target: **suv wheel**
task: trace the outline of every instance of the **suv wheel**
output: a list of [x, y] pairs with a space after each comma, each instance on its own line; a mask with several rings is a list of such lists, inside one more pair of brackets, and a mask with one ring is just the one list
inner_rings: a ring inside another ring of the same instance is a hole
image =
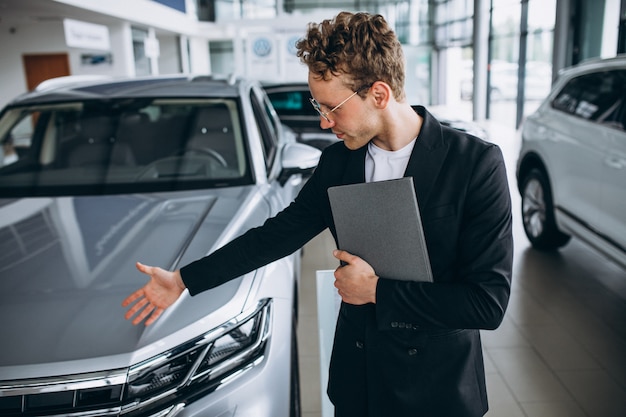
[[570, 237], [558, 230], [555, 220], [551, 189], [546, 176], [543, 172], [538, 169], [532, 169], [524, 179], [522, 189], [522, 209], [523, 227], [528, 238], [533, 247], [540, 250], [554, 250], [563, 246], [569, 241]]

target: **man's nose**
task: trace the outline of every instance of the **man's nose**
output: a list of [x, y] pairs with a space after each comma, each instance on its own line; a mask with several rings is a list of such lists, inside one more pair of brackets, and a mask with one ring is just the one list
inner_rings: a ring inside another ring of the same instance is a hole
[[328, 120], [325, 118], [321, 116], [320, 116], [320, 127], [323, 129], [328, 129], [336, 124], [335, 123], [332, 119], [329, 118]]

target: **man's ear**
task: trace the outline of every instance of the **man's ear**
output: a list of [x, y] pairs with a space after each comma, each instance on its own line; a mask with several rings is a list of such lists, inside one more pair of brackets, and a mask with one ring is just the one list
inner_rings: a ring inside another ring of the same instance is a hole
[[375, 81], [370, 88], [370, 93], [374, 99], [377, 107], [381, 108], [385, 108], [393, 97], [392, 91], [389, 85], [382, 81]]

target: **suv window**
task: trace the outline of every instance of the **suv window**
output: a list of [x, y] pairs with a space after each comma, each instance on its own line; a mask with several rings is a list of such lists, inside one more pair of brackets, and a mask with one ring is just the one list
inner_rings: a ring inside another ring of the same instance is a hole
[[571, 80], [565, 85], [552, 102], [552, 107], [558, 110], [563, 111], [577, 117], [593, 121], [626, 131], [626, 105], [625, 101], [626, 87], [626, 71], [621, 70], [605, 71], [582, 75]]

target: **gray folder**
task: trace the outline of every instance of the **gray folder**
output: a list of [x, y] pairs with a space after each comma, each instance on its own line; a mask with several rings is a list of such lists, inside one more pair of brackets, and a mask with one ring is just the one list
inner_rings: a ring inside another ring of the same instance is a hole
[[378, 276], [391, 279], [432, 282], [432, 274], [412, 177], [405, 177], [400, 179], [338, 186], [328, 188], [328, 193], [337, 234], [339, 249], [345, 250], [364, 259], [372, 266]]

